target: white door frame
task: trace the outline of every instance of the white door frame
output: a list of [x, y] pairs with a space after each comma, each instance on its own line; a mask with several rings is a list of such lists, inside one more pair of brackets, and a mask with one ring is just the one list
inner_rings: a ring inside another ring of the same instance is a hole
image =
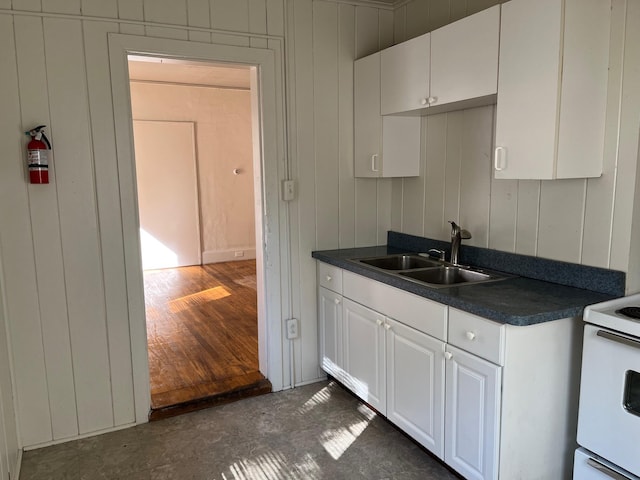
[[283, 256], [289, 255], [287, 249], [281, 249], [281, 236], [288, 239], [287, 224], [280, 221], [281, 212], [278, 187], [285, 174], [279, 166], [279, 139], [284, 138], [284, 121], [278, 113], [278, 99], [284, 98], [281, 72], [276, 69], [276, 52], [268, 49], [211, 44], [111, 33], [109, 37], [109, 51], [114, 111], [118, 170], [122, 214], [129, 321], [131, 342], [135, 411], [137, 424], [147, 422], [150, 408], [149, 378], [143, 280], [140, 249], [134, 151], [128, 68], [128, 55], [141, 55], [221, 63], [246, 64], [257, 68], [261, 130], [258, 138], [254, 137], [254, 152], [257, 142], [261, 151], [261, 163], [254, 161], [256, 180], [256, 200], [261, 199], [261, 210], [256, 209], [256, 237], [258, 304], [259, 370], [269, 379], [275, 392], [283, 388], [284, 365], [282, 319], [283, 300], [290, 295], [283, 291], [283, 286], [290, 285], [289, 272], [281, 267]]

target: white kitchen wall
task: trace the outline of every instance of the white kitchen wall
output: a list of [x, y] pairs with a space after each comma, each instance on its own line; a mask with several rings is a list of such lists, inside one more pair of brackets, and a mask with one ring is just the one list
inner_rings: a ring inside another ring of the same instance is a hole
[[0, 264], [0, 480], [8, 480], [17, 478], [19, 457], [14, 403], [10, 368], [9, 345], [7, 339], [7, 333], [5, 321], [5, 303], [3, 287], [4, 281], [1, 261]]
[[[290, 254], [283, 267], [291, 269], [291, 292], [283, 279], [282, 311], [300, 319], [300, 338], [293, 342], [293, 355], [283, 352], [285, 368], [291, 367], [295, 384], [318, 380], [315, 264], [310, 255], [311, 250], [385, 243], [388, 228], [431, 236], [446, 235], [441, 222], [458, 213], [463, 225], [473, 231], [475, 244], [627, 270], [639, 247], [631, 242], [638, 154], [638, 105], [640, 81], [637, 0], [614, 0], [614, 31], [605, 175], [600, 179], [552, 182], [495, 182], [490, 175], [493, 106], [430, 117], [423, 121], [423, 171], [435, 173], [414, 179], [353, 179], [353, 60], [496, 3], [487, 1], [439, 0], [408, 2], [395, 11], [383, 5], [367, 6], [363, 1], [299, 0], [0, 0], [0, 141], [4, 154], [0, 162], [0, 240], [5, 277], [6, 310], [21, 446], [29, 447], [130, 425], [135, 421], [121, 215], [107, 42], [107, 32], [267, 48], [286, 34], [286, 59], [276, 59], [287, 80], [286, 113], [288, 152], [279, 162], [298, 183], [298, 198], [287, 205]], [[24, 128], [43, 122], [49, 125], [54, 144], [53, 183], [47, 187], [26, 185], [23, 163]]]
[[[640, 270], [631, 267], [631, 261], [638, 263], [639, 251], [638, 242], [631, 242], [631, 227], [640, 214], [633, 200], [639, 196], [635, 184], [637, 170], [640, 99], [640, 74], [638, 1], [613, 0], [610, 57], [610, 70], [603, 174], [601, 178], [588, 179], [540, 181], [493, 180], [492, 166], [494, 107], [487, 107], [426, 117], [423, 121], [422, 173], [421, 177], [393, 180], [393, 230], [445, 240], [450, 238], [448, 220], [457, 220], [474, 235], [466, 244], [629, 272], [628, 293], [640, 290]], [[500, 2], [495, 1], [415, 0], [396, 10], [394, 23], [397, 41], [411, 38], [461, 17]]]
[[[3, 67], [0, 72], [0, 143], [4, 148], [0, 166], [0, 240], [5, 277], [7, 323], [13, 360], [16, 403], [21, 445], [27, 448], [129, 425], [135, 423], [134, 396], [123, 241], [107, 37], [108, 32], [269, 48], [269, 41], [281, 42], [284, 32], [284, 0], [2, 0], [0, 4], [0, 57]], [[54, 148], [50, 186], [27, 185], [24, 166], [25, 128], [42, 123], [48, 125]]]

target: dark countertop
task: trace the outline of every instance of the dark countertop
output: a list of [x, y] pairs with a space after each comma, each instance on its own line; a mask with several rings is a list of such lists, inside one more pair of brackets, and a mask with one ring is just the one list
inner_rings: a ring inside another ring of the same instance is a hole
[[524, 277], [514, 277], [496, 282], [440, 288], [431, 288], [348, 260], [351, 259], [378, 256], [396, 253], [410, 253], [406, 250], [383, 246], [334, 250], [314, 251], [311, 256], [321, 261], [421, 296], [497, 322], [520, 326], [530, 325], [569, 317], [580, 316], [585, 306], [609, 300], [616, 297], [608, 294]]

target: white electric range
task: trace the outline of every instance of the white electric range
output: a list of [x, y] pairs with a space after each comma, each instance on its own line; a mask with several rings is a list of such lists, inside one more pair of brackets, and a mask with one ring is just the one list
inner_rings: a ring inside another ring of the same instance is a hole
[[640, 480], [640, 294], [636, 294], [587, 307], [584, 312], [585, 325], [577, 441], [581, 448], [576, 451], [574, 466], [574, 480]]

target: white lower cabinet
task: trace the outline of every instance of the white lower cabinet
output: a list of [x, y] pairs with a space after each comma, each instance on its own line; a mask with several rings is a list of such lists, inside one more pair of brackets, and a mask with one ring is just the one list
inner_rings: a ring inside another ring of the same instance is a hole
[[445, 355], [446, 359], [446, 403], [445, 426], [447, 432], [444, 461], [469, 480], [497, 479], [500, 425], [500, 407], [501, 367], [447, 344]]
[[387, 388], [387, 418], [438, 457], [444, 460], [444, 353], [445, 343], [387, 317], [385, 325], [386, 332]]
[[318, 304], [321, 362], [322, 368], [468, 480], [538, 480], [571, 478], [575, 445], [582, 324], [579, 318], [568, 318], [526, 326], [507, 325], [464, 312], [353, 273], [324, 265], [319, 268]]
[[323, 287], [319, 287], [318, 298], [319, 328], [319, 334], [321, 357], [321, 366], [323, 370], [333, 376], [340, 381], [344, 383], [343, 372], [343, 344], [342, 295]]
[[343, 328], [345, 385], [366, 402], [381, 413], [385, 414], [386, 408], [385, 338], [384, 316], [344, 297], [343, 302]]

